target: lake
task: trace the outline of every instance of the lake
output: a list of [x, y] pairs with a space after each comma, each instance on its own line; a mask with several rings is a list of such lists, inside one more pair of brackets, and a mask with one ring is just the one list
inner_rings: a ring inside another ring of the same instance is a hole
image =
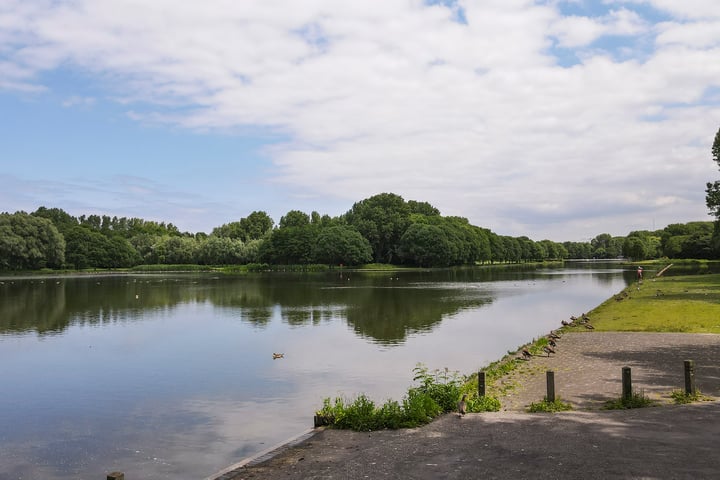
[[[104, 479], [108, 471], [123, 471], [128, 479], [203, 478], [312, 427], [313, 414], [325, 397], [353, 397], [363, 392], [380, 404], [389, 398], [400, 399], [412, 383], [413, 369], [417, 364], [469, 374], [527, 342], [560, 326], [560, 321], [593, 308], [634, 280], [634, 270], [594, 263], [567, 263], [565, 268], [502, 267], [448, 270], [377, 272], [334, 271], [329, 273], [222, 276], [206, 274], [121, 275], [40, 277], [2, 277], [0, 285], [0, 479]], [[284, 358], [273, 359], [273, 353], [284, 353]]]

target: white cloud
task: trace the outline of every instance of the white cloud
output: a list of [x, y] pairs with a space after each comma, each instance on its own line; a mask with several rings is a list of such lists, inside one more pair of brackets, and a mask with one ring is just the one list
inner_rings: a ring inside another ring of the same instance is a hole
[[78, 95], [74, 95], [69, 97], [62, 101], [62, 105], [65, 107], [73, 107], [77, 106], [84, 107], [90, 107], [94, 105], [96, 101], [96, 99], [92, 97], [87, 97]]
[[695, 48], [703, 48], [720, 46], [720, 21], [697, 21], [699, 22], [686, 23], [666, 22], [658, 25], [658, 33], [656, 41], [659, 45], [682, 45]]
[[622, 36], [630, 36], [639, 35], [647, 31], [647, 24], [636, 12], [625, 9], [612, 10], [606, 15], [601, 17], [569, 16], [559, 18], [552, 24], [550, 31], [558, 40], [559, 47], [574, 48], [588, 45], [603, 36], [609, 35]]
[[720, 18], [720, 13], [716, 0], [685, 0], [681, 1], [675, 0], [604, 0], [604, 3], [611, 4], [623, 4], [648, 5], [660, 11], [677, 17], [681, 19], [687, 19], [704, 20]]
[[[368, 2], [319, 0], [181, 3], [168, 1], [97, 0], [47, 3], [33, 10], [15, 2], [0, 11], [0, 25], [15, 25], [0, 37], [0, 59], [18, 73], [9, 80], [29, 88], [43, 88], [39, 74], [62, 65], [76, 68], [108, 87], [107, 98], [121, 98], [138, 121], [167, 123], [197, 130], [265, 127], [285, 133], [291, 140], [269, 150], [276, 167], [275, 183], [285, 184], [296, 196], [352, 202], [383, 191], [393, 191], [407, 198], [430, 201], [446, 214], [461, 215], [501, 233], [570, 240], [608, 231], [624, 235], [628, 227], [656, 217], [671, 223], [704, 218], [703, 184], [714, 176], [708, 145], [720, 121], [718, 104], [698, 105], [708, 87], [720, 87], [719, 32], [707, 21], [692, 21], [687, 11], [657, 0], [652, 5], [682, 15], [685, 22], [659, 25], [656, 49], [645, 57], [619, 62], [605, 52], [580, 51], [582, 63], [563, 69], [548, 52], [555, 39], [565, 48], [584, 48], [602, 36], [633, 37], [652, 34], [652, 26], [635, 11], [623, 7], [600, 17], [562, 17], [557, 9], [530, 1], [460, 1], [467, 24], [458, 23], [452, 10], [415, 1]], [[697, 9], [709, 9], [710, 3], [695, 1]], [[191, 107], [179, 112], [165, 106]], [[316, 209], [326, 212], [320, 199]]]

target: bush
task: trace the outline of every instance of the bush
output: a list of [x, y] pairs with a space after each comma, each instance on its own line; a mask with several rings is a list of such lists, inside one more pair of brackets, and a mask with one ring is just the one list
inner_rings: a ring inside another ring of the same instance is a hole
[[473, 397], [469, 397], [467, 400], [467, 411], [475, 413], [480, 412], [495, 412], [500, 410], [501, 406], [500, 402], [497, 398], [490, 396], [477, 396]]
[[443, 370], [436, 370], [431, 373], [423, 364], [419, 364], [412, 370], [415, 372], [414, 381], [419, 381], [420, 385], [417, 389], [426, 394], [436, 402], [444, 413], [456, 410], [458, 400], [461, 395], [461, 386], [462, 382], [457, 372], [449, 372], [447, 368]]
[[458, 374], [447, 370], [430, 372], [426, 367], [419, 365], [415, 368], [415, 380], [420, 382], [419, 386], [409, 388], [401, 403], [390, 399], [380, 407], [376, 407], [375, 403], [365, 395], [360, 395], [351, 402], [347, 402], [341, 398], [337, 398], [333, 401], [329, 398], [324, 399], [322, 408], [316, 412], [318, 423], [346, 429], [365, 431], [389, 428], [391, 429], [416, 427], [427, 423], [442, 413], [456, 410], [461, 393], [460, 388], [462, 383]]

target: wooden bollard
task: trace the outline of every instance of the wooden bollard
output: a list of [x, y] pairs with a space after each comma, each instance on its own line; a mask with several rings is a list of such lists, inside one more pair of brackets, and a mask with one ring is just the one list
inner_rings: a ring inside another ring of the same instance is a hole
[[480, 371], [479, 373], [478, 371], [478, 393], [479, 397], [484, 397], [486, 394], [486, 375], [484, 371]]
[[629, 400], [632, 396], [631, 367], [622, 367], [622, 398]]
[[124, 473], [120, 472], [113, 472], [108, 474], [106, 480], [125, 480], [125, 478]]
[[555, 390], [554, 375], [554, 371], [550, 370], [546, 372], [547, 394], [547, 402], [555, 402]]
[[695, 378], [695, 366], [693, 360], [685, 360], [684, 363], [685, 389], [685, 393], [688, 395], [692, 395], [696, 393]]

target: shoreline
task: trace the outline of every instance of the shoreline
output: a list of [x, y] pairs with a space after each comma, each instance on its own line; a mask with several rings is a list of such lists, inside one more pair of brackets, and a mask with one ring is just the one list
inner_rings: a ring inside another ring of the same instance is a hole
[[[603, 401], [621, 395], [621, 368], [629, 364], [633, 369], [633, 385], [660, 402], [673, 389], [682, 388], [682, 362], [688, 355], [697, 362], [697, 385], [702, 394], [720, 397], [720, 367], [714, 359], [720, 358], [720, 334], [592, 332], [564, 333], [555, 356], [534, 358], [523, 364], [525, 377], [503, 402], [503, 411], [467, 414], [461, 419], [455, 414], [446, 414], [419, 428], [365, 432], [331, 429], [317, 431], [301, 442], [280, 449], [258, 462], [242, 466], [215, 480], [330, 478], [377, 478], [380, 471], [386, 478], [438, 478], [432, 467], [443, 466], [444, 478], [522, 478], [523, 474], [537, 473], [550, 458], [562, 458], [564, 464], [570, 463], [564, 449], [571, 445], [576, 448], [600, 449], [612, 452], [618, 462], [637, 463], [635, 476], [646, 476], [658, 465], [654, 451], [677, 441], [678, 452], [711, 445], [720, 433], [720, 425], [708, 419], [720, 412], [720, 400], [684, 405], [663, 405], [659, 407], [628, 410], [598, 410]], [[551, 414], [524, 413], [525, 403], [542, 400], [546, 377], [537, 373], [550, 367], [555, 371], [559, 397], [573, 404], [575, 411]], [[520, 459], [528, 452], [540, 452], [523, 472], [501, 471], [508, 459], [508, 449], [512, 450], [512, 457]], [[700, 478], [720, 468], [720, 459], [713, 455], [693, 467], [698, 469], [693, 475], [677, 474], [682, 478]], [[686, 445], [687, 439], [679, 435], [664, 438], [661, 432], [678, 431], [690, 428], [693, 446]], [[556, 472], [539, 478], [578, 478], [579, 470]], [[628, 449], [636, 448], [633, 437], [641, 437], [645, 443], [631, 460], [626, 456]], [[628, 478], [623, 474], [612, 475], [600, 470], [595, 476], [583, 474], [584, 478]], [[592, 429], [592, 440], [577, 436], [575, 429]], [[552, 426], [554, 440], [548, 443], [542, 432]], [[497, 449], [493, 455], [483, 455], [483, 464], [476, 464], [480, 452]], [[673, 466], [665, 464], [658, 472], [666, 474]], [[447, 449], [447, 442], [455, 442], [453, 449]]]

